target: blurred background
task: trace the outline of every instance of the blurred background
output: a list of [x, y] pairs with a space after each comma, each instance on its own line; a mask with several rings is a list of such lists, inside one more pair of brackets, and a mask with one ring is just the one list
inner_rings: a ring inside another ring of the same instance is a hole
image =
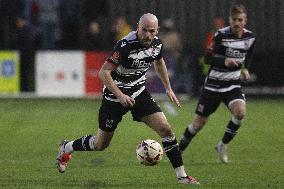
[[[100, 96], [102, 86], [97, 75], [100, 67], [113, 48], [114, 44], [130, 31], [135, 30], [137, 22], [141, 15], [148, 12], [157, 15], [161, 29], [159, 35], [164, 44], [165, 50], [164, 57], [167, 64], [174, 89], [177, 93], [192, 96], [198, 95], [208, 69], [203, 60], [203, 49], [212, 42], [213, 35], [216, 30], [228, 25], [228, 15], [230, 6], [234, 3], [241, 3], [246, 6], [248, 13], [248, 23], [246, 28], [254, 32], [256, 36], [256, 45], [254, 50], [253, 61], [250, 68], [252, 78], [244, 84], [244, 91], [249, 95], [284, 95], [284, 0], [252, 0], [248, 1], [206, 0], [106, 0], [0, 0], [0, 95], [7, 95], [64, 96]], [[159, 94], [164, 92], [161, 84], [151, 69], [148, 74], [147, 86], [151, 92]]]

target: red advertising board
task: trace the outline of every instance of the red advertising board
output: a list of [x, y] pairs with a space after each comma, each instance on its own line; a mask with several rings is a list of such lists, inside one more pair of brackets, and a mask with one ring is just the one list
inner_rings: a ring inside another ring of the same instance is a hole
[[92, 52], [90, 51], [85, 53], [85, 94], [88, 96], [96, 95], [100, 95], [102, 91], [103, 85], [100, 80], [98, 76], [99, 71], [104, 62], [108, 56], [109, 54], [109, 52]]

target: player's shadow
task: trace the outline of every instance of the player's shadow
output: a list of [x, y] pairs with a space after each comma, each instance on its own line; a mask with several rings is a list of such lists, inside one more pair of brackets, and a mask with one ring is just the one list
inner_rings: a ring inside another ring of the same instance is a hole
[[91, 160], [91, 164], [94, 166], [100, 166], [104, 164], [105, 162], [105, 160], [101, 158], [95, 158]]

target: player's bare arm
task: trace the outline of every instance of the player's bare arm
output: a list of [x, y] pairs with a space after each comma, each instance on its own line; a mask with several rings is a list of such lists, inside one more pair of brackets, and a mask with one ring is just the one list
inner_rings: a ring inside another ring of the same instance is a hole
[[135, 100], [127, 95], [126, 95], [119, 89], [115, 83], [112, 78], [111, 73], [115, 68], [112, 64], [106, 61], [103, 65], [99, 72], [99, 77], [100, 79], [109, 90], [118, 98], [120, 103], [125, 107], [131, 107], [135, 104]]
[[181, 106], [179, 101], [173, 91], [171, 87], [171, 85], [169, 79], [167, 70], [165, 62], [163, 58], [159, 59], [161, 60], [155, 60], [154, 63], [154, 67], [156, 72], [160, 78], [166, 90], [166, 93], [170, 100], [176, 104], [179, 108]]

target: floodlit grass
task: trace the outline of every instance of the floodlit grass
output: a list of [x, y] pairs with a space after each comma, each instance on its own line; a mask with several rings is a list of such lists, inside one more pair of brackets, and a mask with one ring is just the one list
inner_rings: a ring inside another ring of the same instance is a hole
[[[158, 189], [179, 188], [173, 171], [168, 160], [165, 155], [159, 165], [151, 167], [142, 166], [137, 162], [135, 152], [136, 145], [143, 139], [149, 138], [160, 141], [159, 136], [141, 123], [133, 122], [130, 114], [127, 114], [117, 130], [110, 147], [102, 152], [75, 152], [67, 170], [64, 174], [58, 173], [55, 164], [58, 145], [61, 139], [75, 139], [86, 134], [94, 134], [97, 129], [98, 109], [101, 102], [90, 99], [0, 99], [0, 188], [33, 188], [37, 189], [46, 188], [61, 188], [76, 189], [115, 188], [128, 189], [139, 188], [144, 189], [153, 188]], [[214, 147], [223, 135], [224, 130], [230, 116], [223, 104], [210, 119], [206, 126], [193, 141], [190, 147], [183, 153], [184, 161], [188, 174], [194, 175], [202, 184], [193, 188], [221, 188], [228, 189], [251, 188], [259, 189], [264, 188], [284, 188], [284, 112], [284, 99], [261, 100], [249, 99], [247, 105], [247, 116], [236, 138], [229, 146], [229, 157], [230, 163], [226, 165], [219, 163]], [[196, 100], [182, 102], [183, 106], [178, 111], [178, 117], [166, 113], [176, 135], [179, 139], [186, 125], [193, 119]]]

